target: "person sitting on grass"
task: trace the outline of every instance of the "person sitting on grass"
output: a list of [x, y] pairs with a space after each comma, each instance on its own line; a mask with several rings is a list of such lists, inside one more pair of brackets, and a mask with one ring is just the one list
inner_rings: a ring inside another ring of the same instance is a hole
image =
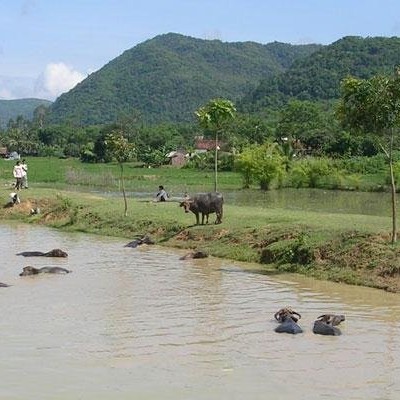
[[169, 196], [162, 185], [161, 186], [160, 184], [158, 193], [156, 194], [156, 198], [155, 200], [159, 202], [165, 202]]

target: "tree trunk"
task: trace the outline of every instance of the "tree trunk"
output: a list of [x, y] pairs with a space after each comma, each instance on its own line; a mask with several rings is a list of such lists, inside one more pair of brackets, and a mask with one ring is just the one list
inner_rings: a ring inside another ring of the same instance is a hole
[[394, 177], [393, 166], [393, 146], [394, 134], [394, 130], [392, 127], [391, 132], [390, 142], [389, 157], [390, 176], [391, 180], [391, 191], [392, 213], [392, 244], [396, 243], [397, 239], [397, 228], [396, 205], [396, 185]]
[[215, 168], [214, 186], [214, 191], [217, 192], [217, 188], [218, 184], [217, 185], [218, 179], [217, 180], [218, 176], [218, 132], [216, 132], [215, 141], [215, 163], [214, 170]]
[[123, 195], [124, 201], [124, 216], [127, 217], [127, 202], [125, 189], [124, 184], [123, 169], [123, 165], [124, 164], [120, 163], [121, 175], [121, 179], [120, 177], [121, 183], [121, 187]]

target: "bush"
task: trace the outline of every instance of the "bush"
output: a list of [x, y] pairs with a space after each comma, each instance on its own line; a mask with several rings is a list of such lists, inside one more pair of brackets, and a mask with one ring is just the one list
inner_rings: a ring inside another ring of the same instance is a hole
[[372, 174], [379, 174], [386, 171], [388, 169], [387, 158], [384, 154], [380, 154], [370, 157], [352, 157], [340, 159], [335, 160], [335, 164], [338, 169], [342, 169], [347, 173]]
[[305, 159], [302, 159], [294, 163], [290, 172], [290, 181], [291, 185], [298, 188], [303, 187], [307, 187], [314, 188], [328, 185], [329, 177], [334, 178], [330, 180], [335, 182], [337, 186], [338, 172], [331, 161], [325, 158], [309, 158]]
[[247, 147], [238, 157], [235, 164], [237, 170], [242, 173], [245, 184], [249, 184], [249, 182], [254, 181], [258, 182], [262, 190], [267, 190], [271, 188], [273, 182], [277, 182], [277, 186], [281, 186], [283, 177], [286, 170], [286, 162], [287, 158], [282, 155], [276, 143], [269, 143], [267, 142], [260, 146], [254, 145]]

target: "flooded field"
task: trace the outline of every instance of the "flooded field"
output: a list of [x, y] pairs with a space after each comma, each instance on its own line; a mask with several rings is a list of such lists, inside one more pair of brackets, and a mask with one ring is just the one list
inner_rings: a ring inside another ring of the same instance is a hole
[[[2, 262], [0, 268], [0, 281], [12, 286], [0, 289], [0, 304], [2, 316], [0, 373], [1, 379], [0, 400], [50, 399], [188, 399], [192, 400], [273, 399], [363, 399], [396, 400], [400, 398], [400, 349], [399, 328], [400, 296], [372, 289], [321, 282], [295, 275], [265, 275], [258, 273], [260, 266], [210, 258], [184, 261], [179, 260], [182, 252], [156, 246], [124, 248], [125, 240], [67, 233], [20, 224], [0, 224]], [[304, 333], [295, 336], [275, 333], [273, 315], [278, 309], [289, 304], [303, 315], [300, 321]], [[345, 313], [347, 319], [341, 326], [342, 336], [334, 337], [317, 336], [312, 333], [312, 324], [316, 317], [325, 312]], [[25, 265], [37, 266], [60, 266], [74, 271], [66, 275], [41, 275], [33, 277], [19, 277]], [[26, 258], [15, 255], [22, 251], [46, 251], [59, 247], [69, 253], [68, 259]]]

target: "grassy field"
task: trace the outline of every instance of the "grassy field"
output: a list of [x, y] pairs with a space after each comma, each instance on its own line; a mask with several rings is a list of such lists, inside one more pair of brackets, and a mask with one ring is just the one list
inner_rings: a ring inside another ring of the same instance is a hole
[[[128, 216], [124, 218], [124, 205], [122, 197], [108, 197], [105, 193], [96, 195], [88, 189], [93, 186], [103, 188], [104, 192], [118, 189], [118, 166], [110, 164], [104, 165], [82, 164], [75, 160], [28, 159], [30, 188], [21, 192], [22, 203], [12, 208], [1, 208], [0, 214], [2, 218], [49, 226], [71, 231], [87, 232], [122, 237], [129, 240], [149, 234], [157, 244], [186, 249], [201, 249], [213, 256], [258, 263], [265, 272], [295, 272], [322, 279], [380, 288], [395, 292], [400, 292], [400, 245], [390, 245], [391, 218], [387, 217], [294, 210], [225, 204], [223, 223], [219, 225], [194, 226], [195, 218], [193, 214], [185, 214], [176, 201], [156, 203], [148, 199], [128, 198]], [[200, 172], [162, 168], [157, 170], [136, 168], [131, 165], [126, 168], [128, 190], [154, 193], [159, 184], [163, 184], [178, 195], [187, 191], [212, 190], [212, 174]], [[2, 200], [5, 205], [9, 196], [13, 162], [1, 160], [0, 177], [3, 187]], [[232, 190], [241, 188], [240, 176], [232, 173], [220, 173], [220, 190]], [[30, 216], [30, 210], [37, 207], [41, 208], [41, 214]]]
[[[28, 176], [29, 182], [40, 187], [48, 187], [62, 189], [74, 187], [102, 189], [106, 191], [115, 191], [120, 189], [120, 169], [117, 163], [97, 164], [82, 163], [77, 159], [65, 159], [34, 157], [27, 160], [29, 171]], [[172, 195], [180, 196], [186, 192], [203, 191], [213, 190], [214, 180], [213, 172], [196, 171], [188, 169], [179, 169], [171, 167], [153, 168], [139, 168], [133, 163], [125, 163], [124, 168], [124, 179], [127, 192], [156, 192], [159, 185], [164, 185]], [[242, 185], [241, 175], [234, 172], [223, 172], [218, 175], [220, 190], [228, 190], [239, 189]], [[0, 159], [0, 181], [4, 184], [15, 182], [12, 173], [15, 162]]]

